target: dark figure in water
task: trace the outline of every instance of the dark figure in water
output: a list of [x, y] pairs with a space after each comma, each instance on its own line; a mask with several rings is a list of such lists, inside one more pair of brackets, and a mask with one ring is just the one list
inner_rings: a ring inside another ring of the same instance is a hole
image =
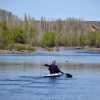
[[50, 73], [51, 74], [60, 73], [64, 74], [58, 67], [56, 64], [56, 61], [53, 61], [51, 65], [45, 64], [45, 66], [47, 66]]
[[45, 66], [47, 66], [50, 73], [51, 74], [60, 73], [65, 74], [67, 78], [72, 78], [72, 75], [68, 73], [64, 73], [60, 70], [56, 64], [56, 61], [53, 61], [51, 65], [45, 64]]

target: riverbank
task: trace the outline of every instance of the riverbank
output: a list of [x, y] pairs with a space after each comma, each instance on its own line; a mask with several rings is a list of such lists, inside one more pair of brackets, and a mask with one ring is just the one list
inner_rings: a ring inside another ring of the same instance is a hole
[[34, 47], [34, 50], [18, 50], [20, 51], [16, 50], [8, 50], [0, 49], [0, 54], [32, 54], [33, 52], [40, 51], [59, 51], [71, 49], [74, 49], [81, 50], [79, 49], [84, 50], [87, 52], [100, 53], [100, 48], [96, 48], [92, 47], [93, 48], [87, 47], [55, 47], [51, 48], [45, 47], [47, 48], [38, 47]]
[[4, 50], [0, 49], [0, 54], [28, 54], [32, 53], [32, 51], [26, 50], [17, 51], [15, 50]]

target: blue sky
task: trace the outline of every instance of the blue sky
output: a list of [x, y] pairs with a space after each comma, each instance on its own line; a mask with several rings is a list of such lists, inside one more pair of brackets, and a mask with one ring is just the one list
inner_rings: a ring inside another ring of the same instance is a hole
[[0, 8], [5, 9], [12, 12], [17, 15], [21, 17], [23, 17], [25, 13], [25, 12], [30, 14], [32, 17], [37, 18], [41, 18], [43, 16], [49, 19], [53, 19], [62, 18], [64, 19], [70, 17], [81, 18], [85, 20], [100, 20], [100, 0], [0, 0]]

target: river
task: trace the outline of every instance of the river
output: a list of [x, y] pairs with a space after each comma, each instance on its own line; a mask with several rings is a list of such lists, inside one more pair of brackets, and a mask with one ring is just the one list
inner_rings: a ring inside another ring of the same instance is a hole
[[[11, 54], [0, 55], [0, 100], [99, 100], [100, 98], [100, 54], [98, 53], [93, 53], [82, 50], [73, 50], [75, 49], [69, 50], [70, 49], [57, 52], [38, 51], [29, 55]], [[45, 62], [46, 63], [50, 63], [53, 61], [51, 60], [56, 60], [60, 68], [63, 72], [72, 74], [74, 78], [69, 78], [69, 79], [64, 76], [63, 76], [56, 78], [44, 78], [43, 76], [48, 74], [49, 73], [47, 68], [43, 66]]]

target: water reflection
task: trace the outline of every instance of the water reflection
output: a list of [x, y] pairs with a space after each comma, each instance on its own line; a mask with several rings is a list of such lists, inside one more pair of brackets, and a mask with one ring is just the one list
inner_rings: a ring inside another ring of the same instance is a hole
[[35, 52], [31, 54], [27, 55], [29, 54], [24, 55], [16, 54], [10, 54], [0, 55], [0, 62], [21, 62], [25, 63], [24, 62], [31, 63], [35, 63], [39, 64], [38, 63], [42, 64], [45, 63], [49, 63], [53, 61], [51, 60], [55, 60], [60, 63], [88, 63], [92, 64], [91, 63], [93, 64], [100, 63], [100, 54], [98, 53], [87, 52], [83, 50], [64, 50], [66, 51], [53, 52], [41, 51]]

